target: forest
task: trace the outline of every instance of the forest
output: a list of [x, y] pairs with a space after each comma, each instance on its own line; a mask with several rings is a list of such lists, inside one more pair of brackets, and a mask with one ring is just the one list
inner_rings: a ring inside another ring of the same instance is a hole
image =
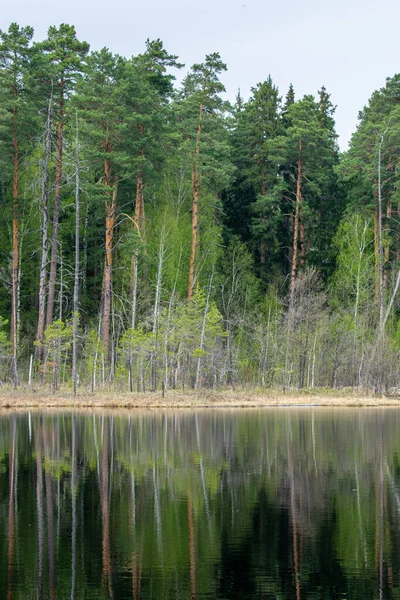
[[279, 91], [270, 75], [252, 88], [248, 101], [238, 92], [235, 104], [226, 101], [222, 79], [227, 68], [218, 52], [206, 55], [203, 62], [187, 68], [157, 40], [146, 40], [141, 54], [126, 59], [105, 48], [93, 52], [72, 25], [51, 26], [45, 40], [35, 40], [33, 28], [12, 23], [0, 38], [0, 386], [47, 386], [51, 389], [145, 391], [182, 389], [295, 388], [345, 387], [395, 393], [400, 384], [400, 209], [398, 188], [400, 160], [400, 75], [392, 75], [361, 111], [348, 151], [340, 153], [335, 128], [335, 107], [325, 87], [299, 98], [294, 87]]

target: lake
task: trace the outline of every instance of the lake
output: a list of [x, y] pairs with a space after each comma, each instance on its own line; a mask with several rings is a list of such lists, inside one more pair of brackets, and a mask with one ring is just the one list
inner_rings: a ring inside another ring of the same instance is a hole
[[182, 410], [114, 412], [2, 412], [0, 418], [0, 597], [10, 600], [49, 599], [217, 600], [382, 599], [400, 598], [400, 411], [394, 409], [362, 409], [283, 408], [254, 410]]

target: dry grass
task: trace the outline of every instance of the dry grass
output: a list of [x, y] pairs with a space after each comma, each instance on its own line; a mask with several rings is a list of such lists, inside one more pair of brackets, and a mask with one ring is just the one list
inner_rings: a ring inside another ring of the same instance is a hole
[[164, 398], [160, 392], [155, 393], [97, 392], [93, 394], [81, 391], [75, 398], [70, 390], [62, 391], [52, 394], [41, 391], [35, 393], [26, 391], [0, 390], [0, 408], [6, 409], [25, 408], [106, 408], [150, 409], [161, 408], [247, 408], [300, 406], [355, 407], [400, 406], [400, 397], [378, 397], [361, 393], [356, 393], [346, 390], [314, 390], [307, 392], [300, 392], [292, 391], [285, 394], [281, 391], [274, 390], [260, 391], [233, 391], [203, 392], [202, 393], [169, 391]]

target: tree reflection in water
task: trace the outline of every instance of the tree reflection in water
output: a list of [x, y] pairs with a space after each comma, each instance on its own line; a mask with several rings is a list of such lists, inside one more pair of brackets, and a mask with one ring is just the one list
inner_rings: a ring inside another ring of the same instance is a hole
[[3, 413], [0, 420], [0, 526], [6, 537], [0, 547], [0, 597], [11, 599], [171, 599], [270, 599], [400, 598], [400, 414], [395, 410], [270, 409], [262, 411], [178, 411], [147, 413]]

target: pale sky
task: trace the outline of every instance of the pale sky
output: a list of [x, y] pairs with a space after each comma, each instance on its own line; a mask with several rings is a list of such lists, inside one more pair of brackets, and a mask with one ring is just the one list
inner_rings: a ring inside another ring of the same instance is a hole
[[35, 27], [35, 39], [44, 39], [49, 25], [58, 25], [63, 22], [75, 25], [79, 38], [88, 41], [94, 50], [106, 46], [112, 51], [128, 57], [143, 51], [145, 39], [161, 38], [169, 53], [178, 54], [181, 61], [188, 67], [195, 62], [201, 62], [206, 54], [218, 51], [229, 69], [223, 78], [229, 100], [233, 100], [239, 87], [244, 98], [248, 98], [252, 86], [266, 79], [270, 73], [283, 98], [291, 81], [294, 86], [297, 99], [306, 93], [315, 94], [322, 85], [326, 86], [334, 104], [338, 105], [336, 119], [341, 149], [346, 149], [348, 141], [356, 126], [358, 112], [367, 102], [372, 92], [385, 84], [385, 78], [400, 71], [400, 45], [399, 41], [400, 5], [399, 0], [335, 0], [330, 2], [315, 0], [276, 2], [269, 0], [203, 0], [194, 2], [181, 0], [71, 0], [56, 2], [52, 0], [1, 0], [0, 29], [7, 29], [12, 21]]

